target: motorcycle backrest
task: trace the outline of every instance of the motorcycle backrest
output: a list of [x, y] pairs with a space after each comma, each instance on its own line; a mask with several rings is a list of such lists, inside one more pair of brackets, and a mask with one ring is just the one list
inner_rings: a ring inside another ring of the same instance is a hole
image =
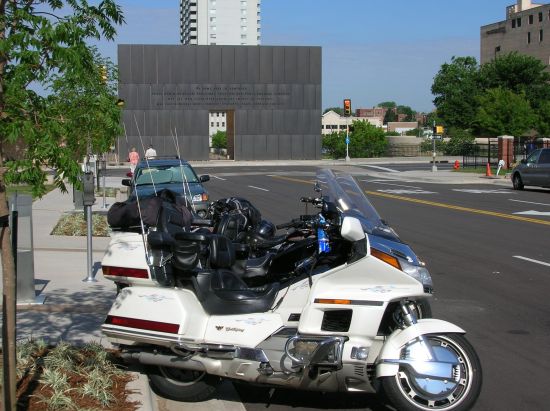
[[349, 216], [345, 216], [342, 223], [341, 228], [341, 236], [346, 240], [354, 242], [359, 241], [365, 239], [368, 243], [368, 236], [366, 236], [361, 223], [357, 218]]
[[217, 269], [220, 268], [230, 268], [235, 262], [235, 250], [232, 243], [229, 238], [219, 235], [212, 235], [210, 238], [210, 250], [209, 261], [211, 268]]
[[197, 267], [202, 249], [202, 248], [208, 241], [208, 236], [202, 233], [184, 232], [179, 232], [175, 234], [175, 241], [172, 247], [173, 256], [172, 261], [173, 266], [178, 270], [186, 272], [190, 271]]

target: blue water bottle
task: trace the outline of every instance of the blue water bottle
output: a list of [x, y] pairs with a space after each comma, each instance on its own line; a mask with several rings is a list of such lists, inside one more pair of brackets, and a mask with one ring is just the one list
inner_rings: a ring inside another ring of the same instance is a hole
[[318, 241], [319, 253], [326, 253], [330, 252], [330, 243], [325, 231], [321, 228], [317, 228]]

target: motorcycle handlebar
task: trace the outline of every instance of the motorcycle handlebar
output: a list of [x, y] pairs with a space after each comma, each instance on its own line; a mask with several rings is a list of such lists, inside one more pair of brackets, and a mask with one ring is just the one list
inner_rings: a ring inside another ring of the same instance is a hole
[[301, 196], [300, 201], [304, 203], [309, 203], [317, 207], [321, 206], [323, 202], [323, 199], [321, 198], [303, 197], [302, 198]]
[[289, 222], [276, 225], [276, 228], [279, 229], [283, 229], [288, 228], [295, 227], [297, 223], [301, 223], [302, 222], [298, 219], [293, 219], [293, 220]]

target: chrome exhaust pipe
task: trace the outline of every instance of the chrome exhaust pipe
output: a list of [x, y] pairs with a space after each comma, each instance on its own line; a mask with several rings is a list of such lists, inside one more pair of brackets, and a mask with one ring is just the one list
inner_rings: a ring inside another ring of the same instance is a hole
[[159, 354], [147, 352], [122, 352], [120, 355], [123, 360], [129, 362], [136, 362], [145, 365], [153, 365], [174, 368], [185, 369], [194, 371], [205, 372], [206, 370], [205, 366], [201, 362], [191, 359], [187, 359], [174, 355]]

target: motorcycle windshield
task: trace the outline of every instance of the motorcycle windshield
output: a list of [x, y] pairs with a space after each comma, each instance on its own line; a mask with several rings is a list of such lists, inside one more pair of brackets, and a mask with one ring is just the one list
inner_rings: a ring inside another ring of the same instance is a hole
[[361, 223], [365, 232], [369, 234], [379, 236], [393, 241], [402, 242], [397, 235], [381, 218], [374, 207], [367, 198], [352, 176], [346, 174], [340, 175], [336, 175], [332, 170], [324, 169], [317, 172], [316, 177], [322, 191], [320, 194], [335, 204], [343, 216], [349, 216], [357, 218]]

